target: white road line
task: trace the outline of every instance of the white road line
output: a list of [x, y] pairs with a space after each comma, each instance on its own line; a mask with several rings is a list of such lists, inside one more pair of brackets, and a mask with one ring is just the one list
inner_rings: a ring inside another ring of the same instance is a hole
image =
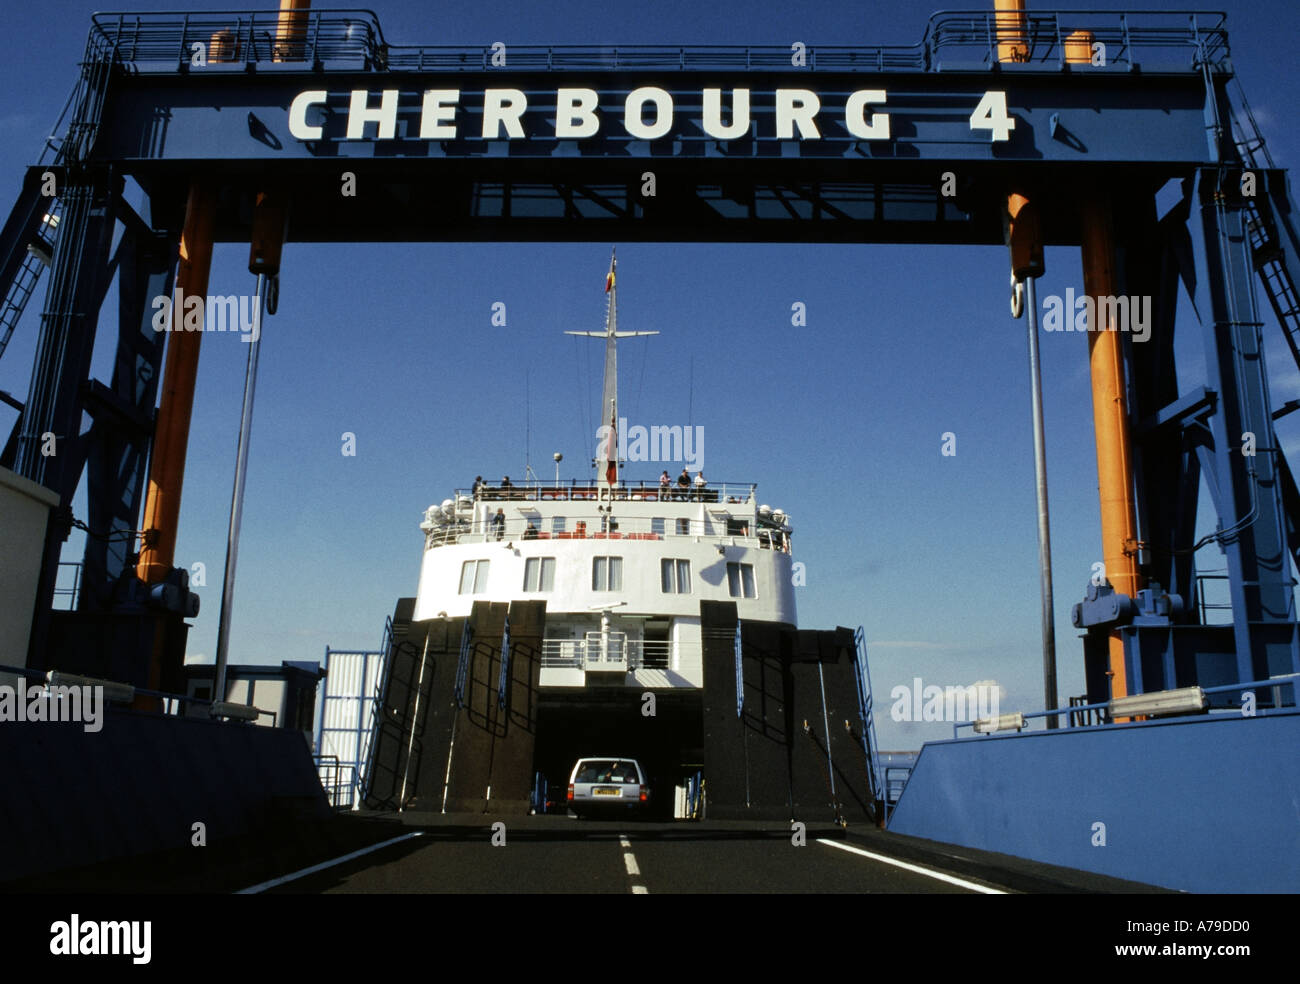
[[[639, 878], [641, 874], [638, 864], [632, 852], [630, 839], [625, 835], [620, 834], [619, 843], [623, 851], [623, 858], [627, 874], [632, 878]], [[631, 886], [631, 893], [640, 895], [649, 894], [646, 886], [634, 882]]]
[[350, 853], [340, 857], [311, 866], [290, 874], [266, 881], [238, 891], [233, 894], [256, 894], [300, 878], [344, 863], [394, 844], [423, 835], [424, 831], [417, 831], [393, 838]]
[[855, 854], [980, 893], [987, 894], [1007, 894], [1005, 891], [976, 883], [851, 846], [838, 841], [819, 838], [816, 842]]

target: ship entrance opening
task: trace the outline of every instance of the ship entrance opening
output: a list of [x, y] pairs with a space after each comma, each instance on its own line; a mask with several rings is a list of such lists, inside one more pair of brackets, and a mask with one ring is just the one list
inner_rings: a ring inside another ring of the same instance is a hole
[[609, 755], [636, 758], [649, 777], [650, 803], [637, 817], [649, 820], [667, 820], [687, 815], [687, 793], [691, 780], [701, 772], [703, 757], [703, 698], [700, 692], [685, 694], [613, 688], [610, 693], [589, 692], [544, 697], [539, 707], [533, 769], [546, 777], [551, 813], [563, 814], [566, 810], [565, 796], [571, 771], [578, 758]]

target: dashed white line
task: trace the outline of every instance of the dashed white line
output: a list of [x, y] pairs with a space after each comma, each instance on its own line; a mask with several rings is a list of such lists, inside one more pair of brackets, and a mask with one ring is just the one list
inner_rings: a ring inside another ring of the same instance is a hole
[[350, 853], [340, 857], [320, 863], [280, 877], [266, 881], [238, 891], [234, 894], [257, 894], [286, 883], [349, 861], [397, 843], [423, 835], [424, 831], [414, 831]]
[[984, 894], [1008, 894], [1003, 890], [987, 886], [871, 852], [836, 841], [819, 838], [817, 842], [831, 847], [852, 853], [960, 887]]
[[[631, 843], [627, 835], [619, 835], [619, 841], [626, 870], [629, 877], [635, 879], [640, 878], [641, 874], [637, 861], [631, 850]], [[649, 894], [646, 886], [635, 881], [631, 884], [631, 893], [640, 895]]]

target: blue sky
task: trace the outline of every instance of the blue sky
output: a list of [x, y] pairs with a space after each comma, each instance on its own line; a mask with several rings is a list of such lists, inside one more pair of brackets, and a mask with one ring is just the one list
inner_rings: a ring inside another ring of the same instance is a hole
[[[600, 328], [610, 246], [619, 246], [620, 328], [662, 332], [620, 348], [622, 406], [631, 423], [703, 425], [710, 480], [759, 483], [761, 500], [790, 513], [808, 582], [797, 594], [803, 627], [866, 626], [880, 709], [894, 684], [999, 681], [1005, 708], [1041, 708], [1038, 577], [1025, 325], [1007, 314], [1007, 257], [1001, 247], [642, 245], [600, 242], [570, 245], [286, 246], [279, 313], [265, 325], [230, 656], [239, 663], [322, 658], [325, 647], [373, 647], [397, 597], [415, 593], [421, 552], [420, 513], [478, 475], [522, 477], [527, 447], [539, 475], [553, 475], [552, 451], [564, 452], [566, 476], [588, 452], [600, 377], [599, 344], [562, 335], [563, 330]], [[486, 1], [459, 7], [392, 2], [376, 10], [389, 41], [464, 43], [909, 43], [920, 39], [932, 5], [748, 4], [566, 2], [526, 6]], [[1068, 617], [1101, 553], [1085, 337], [1065, 332], [1042, 337], [1061, 698], [1083, 692], [1081, 648]], [[234, 334], [204, 337], [176, 562], [208, 567], [189, 651], [212, 659], [246, 348]], [[54, 2], [8, 10], [0, 54], [0, 192], [12, 197], [73, 84], [92, 5]], [[1288, 112], [1300, 102], [1293, 45], [1300, 32], [1300, 13], [1293, 3], [1226, 3], [1236, 66], [1280, 166], [1300, 160]], [[0, 364], [0, 389], [26, 397], [40, 305], [33, 303]], [[210, 279], [212, 293], [252, 292], [245, 245], [218, 246]], [[1300, 381], [1269, 312], [1266, 333], [1276, 403], [1300, 395]], [[1082, 289], [1077, 249], [1050, 249], [1039, 295]], [[882, 713], [882, 744], [905, 749], [946, 733], [945, 726], [897, 725]], [[112, 295], [95, 357], [97, 375], [109, 378]], [[1182, 346], [1195, 366], [1200, 334], [1184, 330]], [[1287, 420], [1280, 435], [1295, 459], [1300, 439]], [[957, 456], [939, 454], [945, 431], [957, 434]], [[628, 477], [654, 479], [657, 465], [632, 465]], [[340, 454], [344, 431], [356, 434], [356, 457]], [[795, 301], [807, 306], [807, 326], [790, 325]], [[506, 304], [507, 325], [491, 325], [491, 305]], [[525, 388], [532, 394], [528, 440], [523, 413]], [[174, 3], [136, 3], [131, 9], [170, 9]], [[1223, 566], [1210, 547], [1199, 563]], [[1183, 369], [1183, 390], [1200, 381]]]

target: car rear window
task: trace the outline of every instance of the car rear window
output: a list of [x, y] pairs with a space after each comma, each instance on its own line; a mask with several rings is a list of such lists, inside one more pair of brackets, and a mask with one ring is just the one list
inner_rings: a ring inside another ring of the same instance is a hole
[[575, 780], [576, 783], [640, 783], [636, 764], [630, 760], [590, 760], [580, 764]]

